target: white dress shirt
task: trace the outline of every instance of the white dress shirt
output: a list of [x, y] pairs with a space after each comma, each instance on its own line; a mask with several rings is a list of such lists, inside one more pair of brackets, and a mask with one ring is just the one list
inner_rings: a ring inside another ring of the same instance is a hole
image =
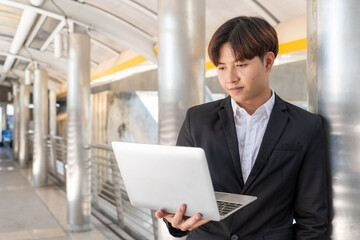
[[245, 184], [249, 176], [252, 168], [254, 164], [260, 148], [261, 144], [269, 119], [271, 113], [275, 102], [274, 92], [272, 90], [272, 95], [269, 100], [257, 109], [254, 114], [250, 115], [242, 108], [231, 98], [231, 102], [233, 110], [239, 149], [241, 167], [242, 169], [242, 175]]

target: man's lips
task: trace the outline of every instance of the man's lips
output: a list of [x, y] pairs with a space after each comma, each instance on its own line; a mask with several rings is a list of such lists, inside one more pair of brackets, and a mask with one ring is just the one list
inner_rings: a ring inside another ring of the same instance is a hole
[[230, 90], [232, 93], [236, 93], [240, 92], [243, 88], [244, 87], [233, 87], [235, 88], [230, 88]]

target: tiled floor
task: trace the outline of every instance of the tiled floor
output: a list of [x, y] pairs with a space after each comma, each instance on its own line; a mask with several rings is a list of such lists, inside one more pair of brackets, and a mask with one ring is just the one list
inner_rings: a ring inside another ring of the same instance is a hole
[[92, 226], [92, 230], [88, 232], [78, 233], [66, 232], [66, 196], [64, 192], [53, 184], [42, 188], [33, 188], [29, 182], [30, 169], [18, 169], [16, 163], [12, 162], [11, 149], [0, 146], [0, 239], [9, 240], [27, 239], [72, 240], [83, 240], [121, 239], [111, 231], [94, 217], [91, 218]]

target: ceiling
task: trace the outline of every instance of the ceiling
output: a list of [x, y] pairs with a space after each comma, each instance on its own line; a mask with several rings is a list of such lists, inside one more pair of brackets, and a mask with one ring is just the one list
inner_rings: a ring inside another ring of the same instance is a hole
[[[12, 82], [23, 78], [25, 69], [31, 66], [34, 61], [47, 69], [50, 78], [59, 82], [66, 82], [67, 56], [66, 47], [69, 22], [74, 22], [88, 28], [88, 32], [91, 38], [91, 66], [95, 67], [104, 62], [115, 57], [120, 56], [130, 49], [155, 64], [157, 63], [157, 56], [154, 50], [158, 33], [157, 12], [158, 0], [66, 0], [44, 0], [40, 7], [33, 6], [30, 2], [39, 2], [43, 0], [0, 0], [0, 84], [8, 85]], [[260, 16], [273, 19], [277, 23], [290, 20], [306, 14], [306, 0], [289, 0], [285, 1], [277, 0], [206, 0], [206, 44], [208, 43], [212, 34], [220, 24], [233, 17], [243, 15]], [[56, 59], [54, 55], [54, 42], [57, 37], [63, 44], [62, 56]]]

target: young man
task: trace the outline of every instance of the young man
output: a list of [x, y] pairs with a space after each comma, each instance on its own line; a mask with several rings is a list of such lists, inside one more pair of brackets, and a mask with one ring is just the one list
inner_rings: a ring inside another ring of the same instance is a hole
[[179, 237], [187, 235], [187, 239], [221, 240], [225, 239], [238, 240], [285, 240], [298, 239], [305, 240], [325, 239], [328, 223], [328, 212], [325, 157], [325, 142], [320, 118], [281, 99], [269, 86], [269, 74], [278, 51], [278, 41], [276, 32], [272, 26], [263, 19], [254, 17], [237, 17], [226, 22], [215, 33], [209, 45], [209, 55], [218, 70], [218, 77], [221, 85], [230, 96], [221, 100], [189, 108], [178, 138], [178, 145], [200, 147], [205, 150], [215, 191], [257, 196], [257, 200], [223, 220], [218, 222], [201, 219], [201, 215], [197, 214], [189, 218], [184, 217], [186, 206], [181, 205], [175, 215], [157, 210], [156, 217], [164, 219], [172, 235]]

